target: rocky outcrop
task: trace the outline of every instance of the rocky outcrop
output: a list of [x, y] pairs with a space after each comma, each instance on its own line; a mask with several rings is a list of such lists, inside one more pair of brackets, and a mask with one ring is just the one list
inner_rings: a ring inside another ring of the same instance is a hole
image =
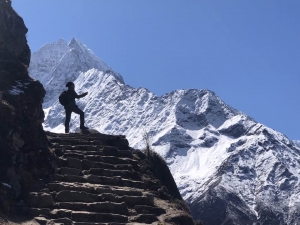
[[[59, 157], [57, 164], [56, 173], [51, 180], [45, 180], [40, 182], [39, 188], [29, 193], [25, 199], [26, 206], [19, 207], [22, 211], [32, 215], [41, 224], [50, 224], [54, 223], [71, 224], [171, 224], [185, 225], [194, 224], [187, 207], [179, 194], [178, 190], [167, 166], [163, 161], [152, 155], [146, 156], [142, 151], [130, 149], [127, 140], [122, 136], [113, 136], [101, 134], [62, 134], [46, 133], [52, 145], [52, 149]], [[156, 170], [167, 177], [158, 176]], [[151, 164], [156, 162], [156, 168]]]
[[42, 124], [44, 117], [42, 106], [43, 99], [45, 95], [45, 91], [41, 83], [32, 79], [28, 74], [27, 69], [30, 62], [30, 50], [27, 44], [26, 35], [27, 29], [22, 18], [15, 12], [11, 6], [11, 2], [7, 0], [0, 0], [0, 94], [0, 191], [0, 211], [8, 213], [11, 202], [16, 199], [39, 178], [46, 176], [51, 172], [51, 154], [47, 146], [47, 140], [42, 128]]

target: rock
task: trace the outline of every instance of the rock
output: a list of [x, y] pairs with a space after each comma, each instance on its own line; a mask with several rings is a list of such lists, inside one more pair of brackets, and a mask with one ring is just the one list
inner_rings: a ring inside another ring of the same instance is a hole
[[127, 205], [132, 206], [144, 204], [142, 205], [148, 205], [152, 206], [153, 204], [153, 198], [144, 196], [127, 196], [125, 195], [121, 197], [122, 201], [126, 202]]
[[26, 199], [26, 204], [33, 207], [38, 208], [45, 208], [52, 207], [53, 205], [53, 200], [52, 196], [48, 193], [30, 193]]
[[71, 219], [64, 217], [66, 218], [53, 219], [54, 224], [58, 224], [69, 225], [73, 225], [73, 221]]
[[68, 157], [67, 159], [68, 165], [70, 168], [81, 169], [81, 161], [80, 159], [72, 158]]
[[176, 216], [172, 215], [172, 217], [168, 218], [165, 219], [165, 222], [172, 224], [194, 224], [194, 222], [191, 216], [190, 216], [186, 214], [178, 213]]
[[156, 221], [158, 221], [158, 219], [155, 215], [149, 214], [142, 214], [137, 216], [131, 221], [137, 222], [141, 222], [145, 223], [150, 224]]
[[42, 217], [36, 217], [34, 218], [39, 224], [44, 225], [46, 225], [48, 221], [46, 218]]
[[95, 195], [80, 191], [62, 191], [58, 193], [55, 198], [57, 200], [55, 201], [66, 202], [95, 202], [97, 198], [97, 196]]
[[7, 214], [9, 213], [10, 205], [10, 200], [9, 198], [11, 194], [12, 190], [10, 185], [4, 183], [0, 183], [0, 212], [5, 212], [3, 213]]
[[[26, 35], [28, 31], [26, 27], [22, 18], [12, 9], [10, 1], [1, 1], [0, 10], [1, 19], [0, 22], [1, 31], [0, 36], [0, 45], [1, 53], [5, 55], [6, 54], [17, 59], [21, 62], [27, 66], [29, 66], [30, 58], [30, 50], [27, 44]], [[8, 56], [4, 57], [7, 58]]]
[[62, 174], [66, 174], [73, 175], [77, 176], [82, 174], [82, 171], [78, 169], [73, 168], [69, 168], [63, 167], [65, 168], [62, 168], [58, 171]]
[[12, 141], [15, 148], [16, 149], [18, 150], [19, 149], [23, 147], [25, 142], [24, 141], [20, 136], [21, 135], [17, 132], [14, 132], [12, 135]]
[[116, 147], [106, 146], [105, 146], [102, 151], [103, 151], [103, 154], [106, 155], [112, 156], [116, 156], [118, 155], [118, 151], [119, 151]]
[[7, 170], [7, 177], [9, 177], [9, 183], [13, 188], [15, 192], [16, 196], [18, 196], [20, 194], [21, 190], [20, 180], [20, 176], [16, 174], [16, 173], [13, 167], [12, 167]]
[[79, 129], [79, 128], [75, 130], [75, 133], [86, 134], [99, 134], [100, 132], [94, 129]]
[[136, 204], [135, 209], [138, 212], [136, 213], [143, 214], [153, 214], [157, 216], [162, 215], [160, 214], [165, 214], [166, 212], [165, 210], [160, 208], [156, 207], [141, 205], [137, 205]]

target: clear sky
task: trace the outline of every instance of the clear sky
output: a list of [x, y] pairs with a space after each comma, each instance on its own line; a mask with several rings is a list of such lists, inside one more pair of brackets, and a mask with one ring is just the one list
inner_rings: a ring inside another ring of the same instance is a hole
[[235, 108], [249, 115], [257, 121], [285, 134], [291, 139], [300, 140], [300, 99], [300, 0], [265, 0], [261, 1], [223, 0], [103, 0], [12, 0], [13, 7], [22, 16], [29, 31], [27, 37], [31, 51], [37, 51], [44, 43], [54, 42], [61, 38], [70, 41], [72, 37], [77, 38], [88, 47], [114, 70], [120, 73], [128, 85], [135, 87], [145, 87], [159, 96], [177, 89], [186, 89], [191, 88], [212, 90], [225, 102]]

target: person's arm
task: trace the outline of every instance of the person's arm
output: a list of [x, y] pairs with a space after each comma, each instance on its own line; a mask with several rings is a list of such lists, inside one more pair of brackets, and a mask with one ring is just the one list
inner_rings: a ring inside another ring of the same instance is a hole
[[75, 94], [75, 98], [77, 98], [78, 99], [83, 97], [87, 95], [88, 93], [89, 92], [82, 93], [84, 94], [78, 95], [74, 90]]

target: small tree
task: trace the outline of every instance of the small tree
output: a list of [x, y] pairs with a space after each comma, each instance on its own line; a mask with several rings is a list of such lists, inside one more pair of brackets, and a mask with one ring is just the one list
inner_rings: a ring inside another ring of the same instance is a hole
[[151, 137], [145, 128], [143, 128], [143, 140], [145, 144], [145, 153], [148, 159], [150, 157], [151, 153], [153, 150], [151, 146], [152, 142], [152, 138]]

